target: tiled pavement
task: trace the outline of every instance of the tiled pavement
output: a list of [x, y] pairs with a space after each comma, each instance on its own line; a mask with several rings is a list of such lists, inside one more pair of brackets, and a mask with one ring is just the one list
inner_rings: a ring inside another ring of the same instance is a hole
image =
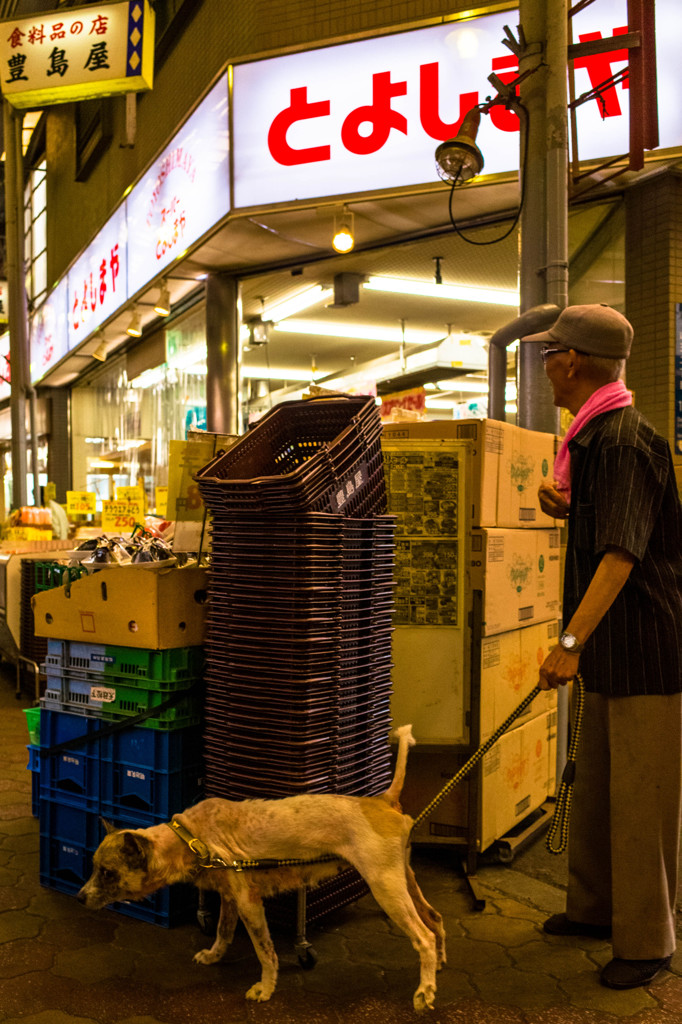
[[[219, 966], [205, 967], [192, 964], [192, 954], [208, 942], [194, 923], [168, 930], [106, 911], [88, 912], [75, 899], [40, 887], [38, 880], [38, 822], [31, 817], [26, 725], [10, 674], [0, 672], [0, 1020], [10, 1024], [361, 1024], [398, 1024], [415, 1020], [411, 999], [417, 980], [417, 960], [409, 943], [385, 918], [370, 896], [333, 914], [307, 932], [320, 960], [313, 970], [301, 970], [288, 935], [275, 936], [282, 967], [277, 991], [269, 1003], [256, 1004], [245, 1001], [244, 993], [257, 977], [259, 967], [248, 939], [240, 928], [228, 956]], [[484, 912], [474, 911], [463, 881], [444, 849], [415, 851], [414, 866], [427, 898], [443, 913], [448, 933], [448, 965], [440, 974], [436, 1009], [428, 1017], [436, 1024], [613, 1024], [622, 1019], [634, 1024], [680, 1024], [682, 1020], [682, 951], [675, 956], [672, 968], [646, 989], [619, 993], [600, 987], [597, 969], [612, 956], [608, 942], [547, 937], [540, 929], [543, 918], [562, 908], [566, 859], [550, 856], [540, 840], [508, 865], [481, 866], [477, 881], [487, 903]]]

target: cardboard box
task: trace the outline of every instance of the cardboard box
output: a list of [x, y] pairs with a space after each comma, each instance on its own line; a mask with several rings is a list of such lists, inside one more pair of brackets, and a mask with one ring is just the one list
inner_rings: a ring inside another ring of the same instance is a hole
[[392, 647], [393, 666], [392, 677], [391, 715], [395, 726], [411, 723], [419, 744], [451, 744], [468, 742], [468, 726], [466, 718], [469, 688], [468, 661], [469, 632], [451, 627], [397, 626], [393, 632]]
[[[483, 638], [481, 646], [480, 685], [480, 731], [481, 741], [485, 741], [508, 717], [538, 683], [538, 670], [552, 647], [556, 646], [559, 633], [558, 619]], [[557, 690], [542, 691], [530, 705], [526, 712], [513, 723], [513, 727], [518, 727], [533, 718], [555, 709], [557, 705]]]
[[[556, 711], [549, 711], [505, 734], [484, 758], [481, 767], [477, 837], [482, 852], [521, 822], [556, 791], [556, 750], [557, 716]], [[417, 748], [410, 753], [406, 780], [401, 799], [404, 811], [415, 818], [464, 764], [462, 756], [454, 751], [426, 752]], [[463, 780], [438, 805], [413, 833], [413, 842], [442, 842], [466, 835], [469, 792], [467, 781]]]
[[472, 589], [483, 591], [483, 635], [488, 636], [560, 617], [560, 530], [516, 530], [478, 528], [471, 531], [470, 584]]
[[112, 565], [65, 586], [35, 594], [32, 599], [36, 635], [59, 639], [153, 649], [166, 649], [203, 644], [208, 581], [207, 572], [194, 566], [157, 568], [150, 563], [137, 565]]
[[487, 419], [450, 421], [439, 420], [390, 423], [384, 424], [382, 436], [385, 442], [404, 440], [465, 440], [471, 442], [472, 484], [472, 525], [511, 528], [550, 528], [556, 522], [540, 509], [537, 495], [539, 484], [552, 479], [556, 439], [553, 434], [527, 430], [504, 422]]

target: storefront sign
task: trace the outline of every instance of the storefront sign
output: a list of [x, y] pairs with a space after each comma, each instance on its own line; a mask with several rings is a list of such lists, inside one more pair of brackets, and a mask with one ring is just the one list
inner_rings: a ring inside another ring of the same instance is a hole
[[10, 357], [10, 336], [8, 331], [0, 337], [0, 400], [11, 397], [11, 380]]
[[227, 75], [223, 77], [204, 100], [126, 200], [128, 229], [129, 277], [129, 292], [132, 296], [151, 278], [155, 276], [226, 215], [229, 210], [228, 127], [227, 108]]
[[8, 285], [7, 280], [0, 280], [0, 323], [7, 323], [9, 319], [8, 314]]
[[[505, 82], [519, 74], [516, 59], [502, 43], [505, 24], [516, 30], [519, 18], [516, 10], [234, 66], [234, 146], [235, 206], [242, 207], [414, 185], [437, 180], [433, 153], [438, 143], [455, 135], [466, 111], [495, 92], [486, 77], [493, 71]], [[580, 160], [608, 157], [628, 152], [628, 81], [607, 89], [601, 101], [593, 98], [578, 109]], [[682, 109], [676, 99], [678, 74], [676, 48], [677, 0], [660, 0], [656, 3], [660, 147], [679, 146], [682, 142]], [[491, 174], [519, 168], [519, 118], [499, 105], [482, 118], [477, 142], [485, 158], [484, 173]], [[571, 20], [574, 41], [611, 37], [627, 30], [627, 0], [603, 0], [580, 11]], [[617, 49], [576, 61], [576, 93], [580, 95], [627, 66], [627, 50]]]
[[72, 349], [90, 335], [118, 309], [128, 299], [126, 225], [125, 206], [120, 206], [68, 273], [68, 348]]
[[30, 377], [32, 382], [37, 381], [63, 358], [69, 350], [69, 338], [67, 309], [68, 295], [68, 281], [65, 276], [53, 290], [45, 301], [33, 315], [30, 321]]
[[35, 14], [25, 18], [5, 21], [0, 24], [0, 67], [2, 94], [16, 108], [40, 107], [102, 96], [152, 89], [155, 29], [154, 14], [148, 0], [127, 0], [121, 3], [108, 3]]
[[682, 302], [677, 302], [675, 306], [675, 455], [682, 455]]

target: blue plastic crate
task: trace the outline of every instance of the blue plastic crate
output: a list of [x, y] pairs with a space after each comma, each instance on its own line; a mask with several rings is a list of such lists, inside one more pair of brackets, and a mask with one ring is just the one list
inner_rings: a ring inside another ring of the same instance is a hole
[[31, 802], [32, 816], [38, 817], [39, 813], [40, 783], [40, 759], [39, 746], [31, 744], [26, 746], [29, 753], [29, 759], [27, 767], [32, 774], [31, 783]]
[[116, 818], [120, 813], [133, 813], [144, 824], [153, 824], [161, 818], [166, 821], [174, 814], [196, 801], [201, 795], [202, 764], [198, 762], [175, 771], [167, 772], [121, 763], [108, 764], [102, 760], [101, 766], [102, 780], [101, 809], [104, 816]]
[[[91, 874], [93, 854], [105, 834], [98, 814], [51, 799], [42, 799], [40, 809], [40, 881], [43, 886], [74, 896]], [[165, 927], [169, 927], [189, 921], [196, 913], [196, 892], [191, 886], [177, 885], [167, 887], [138, 903], [114, 903], [110, 908], [118, 913]], [[121, 827], [140, 827], [145, 824], [130, 814], [128, 817], [119, 817], [114, 823]]]

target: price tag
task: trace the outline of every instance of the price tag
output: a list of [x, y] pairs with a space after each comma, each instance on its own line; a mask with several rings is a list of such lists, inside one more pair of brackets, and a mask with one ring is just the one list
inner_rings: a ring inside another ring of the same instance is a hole
[[166, 516], [167, 512], [168, 498], [168, 486], [157, 486], [155, 489], [155, 504], [156, 514], [159, 516]]
[[139, 486], [117, 486], [115, 489], [115, 501], [140, 502], [143, 510], [145, 506], [145, 493], [143, 487]]
[[114, 689], [101, 686], [93, 685], [90, 690], [90, 700], [105, 703], [113, 703], [116, 699], [116, 690]]
[[66, 510], [68, 515], [88, 515], [96, 513], [96, 495], [94, 492], [82, 491], [67, 491], [66, 496], [67, 500], [66, 505]]
[[126, 501], [116, 500], [102, 502], [102, 529], [104, 533], [131, 533], [137, 523], [142, 523], [144, 516], [142, 504], [138, 501]]

